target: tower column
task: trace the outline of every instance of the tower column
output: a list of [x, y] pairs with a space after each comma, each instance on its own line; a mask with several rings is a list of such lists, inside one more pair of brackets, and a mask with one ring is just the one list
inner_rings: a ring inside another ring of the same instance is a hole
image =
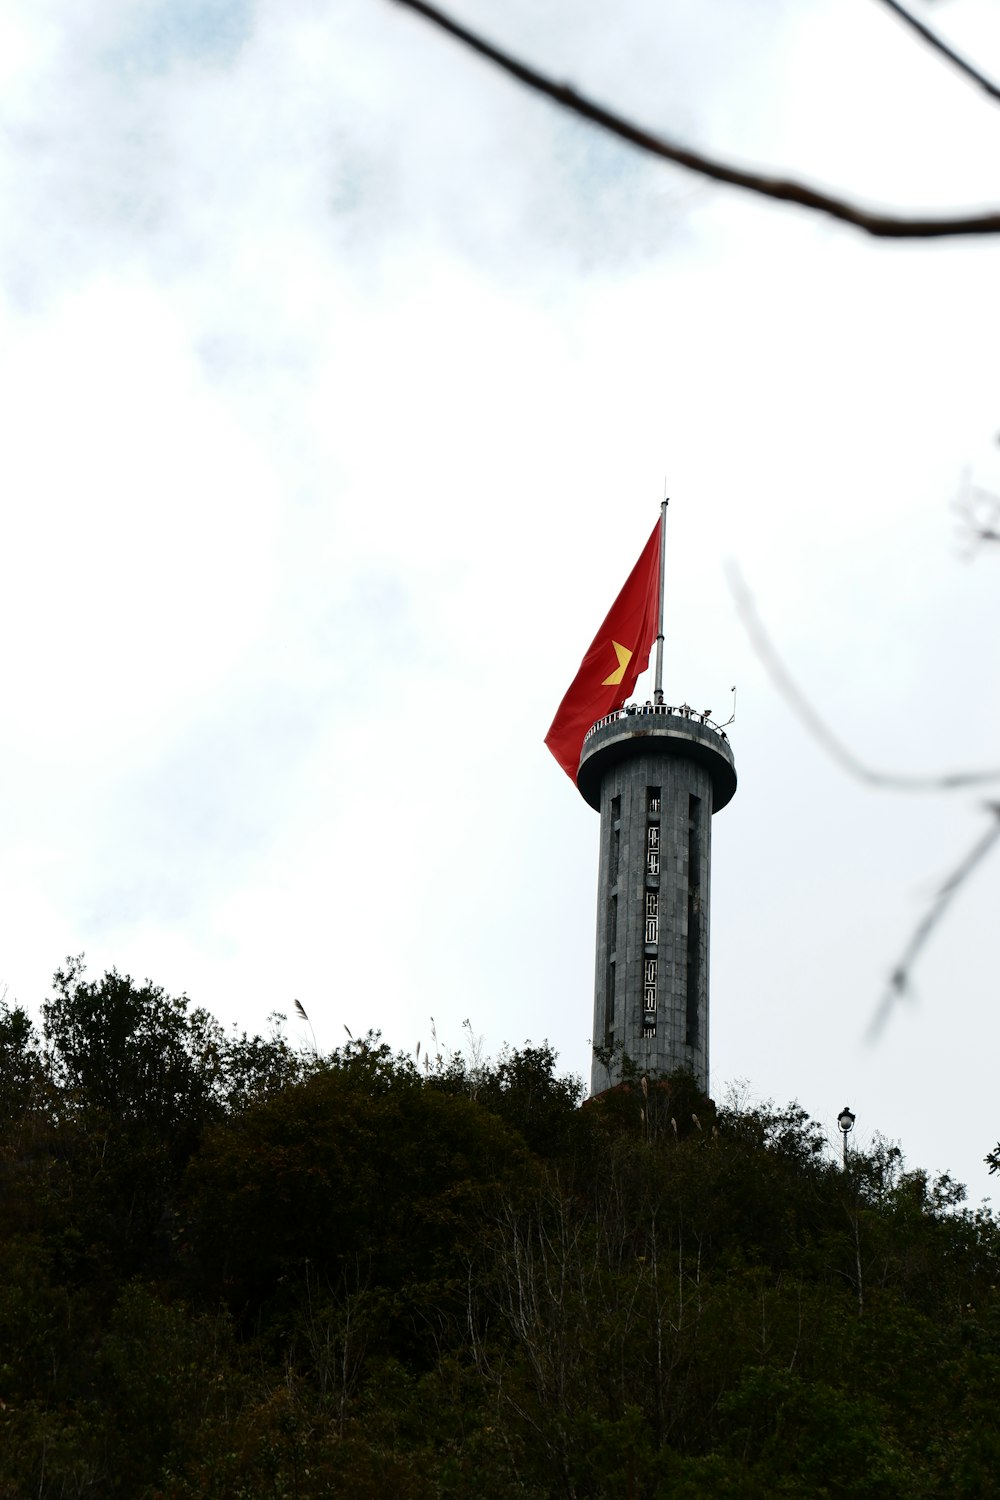
[[711, 818], [735, 793], [736, 777], [731, 748], [718, 730], [659, 705], [617, 712], [594, 726], [584, 742], [577, 782], [582, 795], [601, 815], [592, 1083], [595, 1094], [621, 1080], [623, 1057], [628, 1057], [642, 1073], [661, 1073], [688, 1067], [706, 1092], [709, 1079], [709, 961]]

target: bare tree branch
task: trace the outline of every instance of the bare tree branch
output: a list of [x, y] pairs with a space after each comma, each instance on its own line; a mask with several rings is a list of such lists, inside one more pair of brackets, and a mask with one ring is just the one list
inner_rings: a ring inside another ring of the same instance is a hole
[[1000, 101], [1000, 88], [956, 52], [921, 21], [907, 10], [896, 0], [880, 0], [907, 25], [913, 29], [928, 45], [956, 67], [989, 96], [996, 101]]
[[958, 892], [1000, 839], [1000, 803], [985, 804], [994, 821], [984, 835], [980, 836], [941, 886], [928, 909], [915, 928], [898, 962], [893, 970], [885, 993], [869, 1029], [868, 1037], [872, 1041], [879, 1035], [896, 1003], [905, 996], [910, 987], [913, 967], [917, 958]]
[[647, 131], [562, 84], [557, 83], [469, 30], [425, 0], [394, 0], [429, 21], [530, 88], [639, 149], [711, 179], [769, 198], [821, 213], [880, 238], [928, 238], [1000, 234], [1000, 211], [945, 218], [903, 217], [871, 211], [846, 200], [836, 198], [796, 181], [750, 172], [677, 145]]
[[[835, 735], [795, 683], [761, 624], [752, 596], [736, 566], [730, 564], [727, 577], [740, 619], [760, 660], [775, 686], [811, 735], [842, 769], [867, 784], [885, 789], [922, 792], [947, 791], [981, 784], [1000, 778], [1000, 770], [977, 772], [953, 772], [931, 778], [874, 771], [860, 761]], [[960, 889], [1000, 838], [1000, 802], [984, 804], [994, 820], [986, 834], [980, 837], [939, 889], [929, 907], [916, 926], [890, 976], [889, 983], [868, 1029], [870, 1041], [879, 1035], [897, 1001], [904, 997], [910, 986], [913, 967], [922, 950]]]
[[929, 776], [902, 774], [875, 770], [864, 764], [835, 734], [820, 716], [791, 676], [759, 618], [753, 597], [738, 568], [731, 563], [727, 569], [727, 579], [739, 617], [757, 655], [772, 681], [801, 723], [826, 752], [844, 771], [867, 784], [881, 788], [913, 792], [941, 792], [982, 785], [1000, 779], [1000, 768], [991, 770], [952, 772]]

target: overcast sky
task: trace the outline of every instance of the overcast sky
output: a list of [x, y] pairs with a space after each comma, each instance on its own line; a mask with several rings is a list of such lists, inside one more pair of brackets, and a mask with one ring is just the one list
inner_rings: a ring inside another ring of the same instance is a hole
[[[737, 564], [789, 669], [861, 758], [887, 770], [931, 771], [1000, 764], [997, 609], [1000, 549], [970, 556], [953, 504], [968, 483], [1000, 489], [997, 241], [877, 244], [846, 228], [702, 182], [599, 136], [484, 65], [387, 0], [105, 0], [100, 6], [9, 0], [0, 13], [0, 385], [0, 541], [6, 645], [0, 656], [0, 982], [35, 1012], [65, 954], [151, 979], [248, 1028], [300, 998], [325, 1049], [376, 1026], [395, 1047], [462, 1042], [465, 1017], [488, 1051], [548, 1037], [566, 1069], [589, 1075], [598, 822], [541, 743], [555, 708], [670, 490], [666, 696], [726, 716], [736, 683], [738, 795], [713, 825], [712, 1093], [799, 1101], [831, 1131], [845, 1102], [857, 1112], [857, 1140], [900, 1140], [911, 1164], [954, 1171], [977, 1200], [990, 1186], [981, 1159], [999, 1138], [998, 854], [965, 889], [914, 972], [914, 995], [866, 1042], [888, 976], [937, 887], [988, 823], [981, 791], [935, 797], [873, 791], [840, 772], [789, 711], [752, 650], [725, 580]], [[1000, 113], [871, 0], [616, 0], [453, 0], [453, 11], [544, 68], [682, 142], [905, 212], [982, 208], [999, 202]], [[993, 0], [952, 0], [931, 14], [954, 44], [1000, 75], [1000, 23]]]

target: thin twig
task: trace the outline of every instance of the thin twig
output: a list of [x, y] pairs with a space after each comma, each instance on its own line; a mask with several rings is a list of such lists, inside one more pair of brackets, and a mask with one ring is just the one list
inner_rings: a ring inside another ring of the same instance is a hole
[[1000, 838], [1000, 804], [990, 803], [984, 805], [993, 818], [993, 824], [984, 835], [980, 836], [941, 886], [928, 909], [917, 924], [892, 973], [885, 993], [869, 1028], [868, 1036], [871, 1041], [879, 1035], [897, 1001], [905, 996], [910, 986], [913, 967], [917, 958], [957, 893], [988, 854]]
[[753, 597], [735, 563], [727, 566], [727, 579], [739, 617], [757, 655], [775, 686], [806, 729], [827, 753], [844, 771], [867, 784], [881, 788], [911, 792], [939, 792], [978, 786], [1000, 779], [1000, 768], [990, 770], [954, 772], [928, 776], [878, 771], [864, 764], [835, 734], [817, 712], [792, 677], [768, 635], [757, 613]]
[[945, 218], [902, 217], [875, 212], [843, 199], [836, 198], [793, 180], [768, 176], [742, 169], [677, 145], [647, 131], [564, 85], [556, 82], [492, 44], [423, 0], [394, 0], [429, 21], [530, 88], [555, 101], [559, 105], [646, 152], [712, 179], [770, 199], [791, 203], [851, 225], [875, 238], [927, 238], [1000, 234], [1000, 211]]
[[907, 25], [913, 29], [928, 45], [961, 71], [974, 83], [996, 101], [1000, 101], [1000, 88], [955, 51], [920, 20], [903, 7], [898, 0], [880, 0]]

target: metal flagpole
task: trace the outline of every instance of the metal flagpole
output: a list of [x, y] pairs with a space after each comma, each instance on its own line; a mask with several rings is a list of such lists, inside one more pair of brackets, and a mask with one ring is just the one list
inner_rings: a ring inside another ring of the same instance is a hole
[[655, 705], [662, 705], [664, 701], [663, 686], [664, 599], [665, 585], [665, 533], [667, 509], [670, 500], [665, 497], [661, 504], [660, 543], [660, 578], [658, 631], [656, 642], [654, 701]]

